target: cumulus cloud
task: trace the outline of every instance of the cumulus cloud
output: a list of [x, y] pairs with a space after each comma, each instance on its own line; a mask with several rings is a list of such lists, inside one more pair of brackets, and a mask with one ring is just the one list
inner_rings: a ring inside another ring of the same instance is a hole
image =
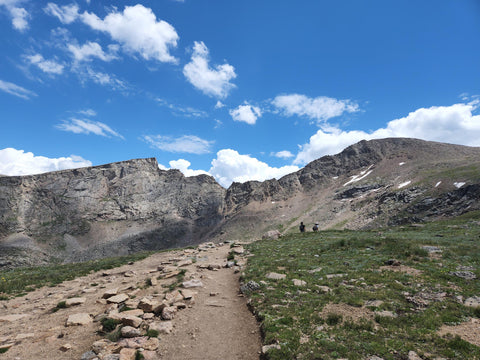
[[229, 113], [235, 121], [245, 122], [251, 125], [255, 124], [258, 117], [261, 117], [262, 113], [260, 108], [258, 107], [247, 104], [241, 105], [235, 109], [230, 110]]
[[9, 13], [11, 17], [13, 26], [16, 30], [23, 31], [29, 28], [28, 20], [30, 17], [30, 15], [26, 9], [19, 6], [25, 0], [0, 0], [0, 6], [4, 6]]
[[169, 162], [170, 168], [179, 170], [187, 177], [201, 175], [203, 174], [210, 175], [209, 173], [203, 170], [196, 170], [190, 169], [191, 163], [188, 161], [184, 159], [180, 159], [176, 160], [173, 160]]
[[279, 158], [286, 159], [294, 157], [294, 156], [290, 151], [284, 150], [285, 151], [273, 152], [271, 155]]
[[39, 68], [44, 72], [50, 74], [62, 74], [65, 66], [53, 60], [48, 60], [44, 59], [42, 55], [38, 54], [34, 55], [26, 56], [26, 58], [31, 64], [35, 65]]
[[327, 131], [320, 130], [310, 138], [309, 142], [302, 146], [294, 161], [295, 164], [305, 164], [322, 156], [338, 153], [346, 147], [359, 141], [391, 137], [408, 137], [441, 142], [460, 144], [470, 146], [480, 146], [480, 115], [474, 115], [480, 104], [479, 100], [468, 103], [461, 103], [448, 106], [435, 106], [428, 108], [421, 108], [410, 113], [405, 117], [390, 121], [385, 128], [381, 128], [369, 133], [362, 131], [343, 131], [339, 129], [331, 129]]
[[81, 15], [82, 21], [93, 29], [104, 32], [110, 35], [112, 39], [119, 42], [125, 51], [132, 54], [138, 54], [146, 60], [154, 59], [163, 62], [177, 63], [177, 59], [169, 53], [170, 48], [176, 48], [179, 37], [173, 26], [162, 20], [157, 21], [156, 16], [151, 9], [139, 4], [132, 6], [126, 6], [123, 12], [114, 11], [109, 14], [102, 20], [95, 14], [86, 12]]
[[168, 136], [154, 135], [148, 135], [143, 137], [143, 140], [150, 144], [153, 147], [163, 151], [179, 153], [205, 154], [211, 152], [211, 148], [213, 141], [204, 140], [196, 136], [190, 135], [185, 135], [177, 138], [173, 138]]
[[107, 62], [112, 60], [117, 59], [116, 53], [118, 50], [118, 46], [114, 45], [109, 45], [109, 52], [105, 53], [100, 45], [96, 42], [90, 42], [90, 41], [80, 46], [73, 44], [68, 44], [67, 48], [71, 53], [74, 58], [76, 62], [86, 61], [90, 61], [94, 58], [97, 58], [103, 61]]
[[267, 164], [258, 160], [248, 155], [240, 155], [237, 151], [230, 149], [223, 149], [218, 152], [216, 159], [212, 160], [212, 166], [209, 171], [210, 174], [215, 177], [218, 183], [225, 187], [230, 186], [232, 182], [244, 182], [250, 180], [254, 180], [263, 181], [268, 179], [277, 178], [277, 179], [285, 175], [299, 170], [298, 166], [286, 166], [279, 168], [271, 167]]
[[93, 121], [86, 119], [76, 119], [74, 118], [57, 125], [56, 128], [63, 131], [72, 132], [76, 134], [93, 134], [106, 137], [112, 137], [110, 136], [118, 137], [124, 140], [124, 137], [105, 124], [97, 121]]
[[31, 152], [26, 152], [23, 150], [19, 150], [11, 148], [0, 149], [0, 174], [9, 176], [30, 175], [59, 170], [92, 166], [91, 162], [79, 156], [72, 155], [68, 157], [53, 158], [49, 158], [42, 156], [36, 156]]
[[0, 90], [10, 94], [27, 100], [37, 95], [35, 92], [28, 90], [20, 86], [13, 83], [0, 80]]
[[340, 100], [333, 98], [323, 96], [312, 98], [299, 94], [289, 94], [287, 95], [279, 95], [272, 100], [272, 104], [281, 112], [286, 116], [293, 116], [293, 115], [306, 117], [319, 123], [324, 122], [331, 118], [339, 116], [345, 113], [353, 113], [359, 111], [359, 105], [350, 100]]
[[190, 62], [185, 65], [183, 70], [183, 74], [192, 85], [203, 92], [205, 94], [212, 97], [222, 99], [227, 97], [229, 93], [235, 86], [230, 81], [236, 78], [235, 70], [234, 67], [226, 63], [222, 65], [217, 65], [213, 68], [210, 67], [209, 62], [209, 50], [203, 42], [195, 42]]
[[74, 3], [67, 5], [59, 6], [54, 3], [48, 3], [46, 7], [44, 8], [44, 12], [59, 19], [61, 23], [65, 24], [69, 24], [75, 21], [79, 16], [79, 12], [78, 14], [79, 9], [78, 5]]

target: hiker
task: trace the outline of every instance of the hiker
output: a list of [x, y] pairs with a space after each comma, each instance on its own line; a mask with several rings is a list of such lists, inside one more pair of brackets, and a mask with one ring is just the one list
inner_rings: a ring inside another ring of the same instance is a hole
[[305, 226], [302, 221], [299, 226], [299, 229], [301, 233], [304, 233], [305, 231]]
[[318, 226], [318, 222], [317, 224], [316, 222], [312, 229], [315, 233], [316, 232], [319, 230]]

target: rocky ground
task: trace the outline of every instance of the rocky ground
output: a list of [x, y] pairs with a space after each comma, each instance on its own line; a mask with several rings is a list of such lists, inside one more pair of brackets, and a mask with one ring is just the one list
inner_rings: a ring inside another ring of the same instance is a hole
[[[94, 273], [66, 282], [55, 287], [44, 287], [22, 297], [0, 302], [0, 349], [8, 349], [0, 358], [20, 360], [35, 359], [92, 359], [107, 360], [139, 358], [139, 352], [147, 359], [258, 359], [261, 351], [261, 339], [257, 322], [247, 308], [245, 299], [239, 292], [239, 273], [244, 262], [242, 258], [243, 248], [238, 246], [231, 249], [229, 244], [216, 245], [209, 243], [196, 248], [156, 254], [138, 262], [107, 271]], [[102, 319], [112, 319], [123, 326], [117, 325], [115, 338], [102, 331]], [[227, 254], [233, 250], [237, 252], [237, 265], [227, 262]]]

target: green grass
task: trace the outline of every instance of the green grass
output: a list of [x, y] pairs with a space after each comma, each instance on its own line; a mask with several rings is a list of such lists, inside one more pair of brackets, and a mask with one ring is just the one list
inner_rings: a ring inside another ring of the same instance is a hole
[[[441, 326], [459, 324], [480, 315], [480, 310], [466, 307], [455, 300], [457, 296], [467, 297], [480, 294], [480, 280], [469, 281], [450, 275], [459, 265], [475, 267], [473, 272], [480, 278], [480, 223], [475, 212], [456, 221], [432, 223], [420, 228], [410, 226], [369, 231], [332, 231], [288, 235], [277, 241], [259, 241], [248, 245], [248, 250], [255, 255], [250, 258], [242, 280], [246, 282], [252, 280], [263, 285], [260, 290], [250, 294], [250, 303], [261, 324], [264, 344], [279, 343], [282, 349], [271, 349], [267, 354], [267, 359], [363, 359], [375, 355], [387, 360], [408, 359], [408, 352], [414, 350], [425, 359], [443, 358], [452, 359], [480, 359], [480, 348], [452, 335], [441, 337], [437, 333]], [[358, 312], [370, 311], [370, 315], [353, 319], [339, 312], [321, 313], [327, 304], [343, 304]], [[380, 269], [388, 259], [398, 259], [404, 266], [421, 271], [419, 275]], [[437, 246], [443, 250], [441, 259], [429, 256], [423, 245]], [[265, 277], [268, 272], [277, 272], [287, 274], [286, 280], [270, 280]], [[306, 280], [307, 286], [295, 287], [292, 279]], [[389, 311], [397, 316], [391, 317], [374, 314], [373, 311]], [[368, 300], [382, 300], [378, 304], [367, 309], [364, 305]], [[424, 307], [411, 300], [429, 300]], [[332, 291], [324, 293], [319, 286], [328, 286]], [[326, 277], [333, 274], [344, 274], [336, 277]], [[440, 301], [431, 300], [436, 296], [440, 296]]]
[[137, 261], [143, 259], [152, 253], [145, 252], [120, 257], [100, 259], [81, 263], [59, 264], [45, 266], [21, 268], [0, 272], [0, 299], [5, 300], [12, 296], [22, 296], [27, 292], [32, 291], [43, 286], [54, 286], [60, 283], [86, 275], [92, 271], [96, 271], [105, 270], [118, 267], [132, 261]]

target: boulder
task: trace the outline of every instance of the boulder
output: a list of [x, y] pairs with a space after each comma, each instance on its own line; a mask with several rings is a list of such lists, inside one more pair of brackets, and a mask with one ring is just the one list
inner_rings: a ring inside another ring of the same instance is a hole
[[66, 322], [66, 326], [80, 326], [87, 325], [93, 322], [93, 320], [91, 316], [87, 313], [79, 313], [77, 314], [73, 314], [69, 316]]

